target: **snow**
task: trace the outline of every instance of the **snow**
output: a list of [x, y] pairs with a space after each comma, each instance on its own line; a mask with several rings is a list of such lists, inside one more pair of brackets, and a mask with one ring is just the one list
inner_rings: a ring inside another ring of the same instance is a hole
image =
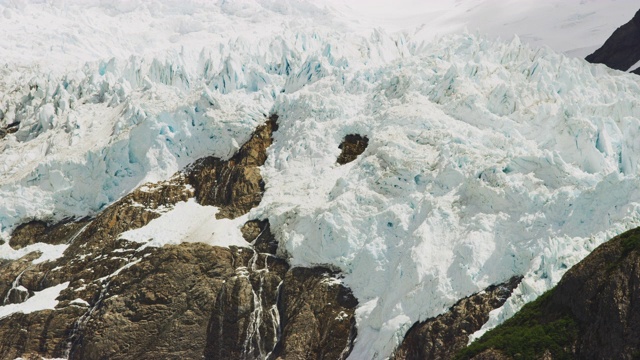
[[[387, 358], [412, 323], [440, 314], [459, 299], [520, 274], [525, 279], [503, 307], [493, 312], [483, 331], [508, 318], [524, 304], [556, 284], [564, 272], [609, 237], [639, 225], [640, 87], [636, 77], [554, 52], [583, 57], [635, 13], [633, 1], [496, 1], [376, 2], [330, 0], [326, 2], [248, 0], [211, 2], [169, 1], [0, 2], [0, 28], [7, 36], [0, 39], [0, 127], [20, 120], [19, 130], [0, 141], [0, 238], [6, 240], [17, 225], [30, 219], [55, 220], [93, 215], [142, 184], [166, 179], [194, 160], [209, 154], [228, 159], [270, 113], [280, 114], [279, 127], [261, 172], [266, 184], [263, 202], [247, 216], [232, 220], [215, 220], [217, 209], [190, 201], [179, 203], [143, 228], [121, 234], [144, 247], [195, 241], [224, 246], [247, 246], [238, 229], [247, 219], [268, 218], [281, 250], [294, 266], [328, 265], [340, 270], [360, 304], [357, 310], [358, 336], [351, 359]], [[340, 167], [336, 163], [340, 141], [351, 132], [369, 137], [369, 147], [356, 161]], [[0, 247], [0, 258], [15, 259], [31, 251], [43, 251], [39, 262], [59, 258], [67, 247], [37, 244], [15, 251], [6, 243]], [[136, 259], [103, 280], [135, 264]], [[464, 33], [463, 27], [485, 35]]]
[[146, 226], [136, 229], [127, 231], [121, 234], [121, 238], [145, 244], [139, 250], [148, 247], [159, 247], [170, 244], [178, 244], [184, 242], [200, 242], [215, 246], [231, 246], [248, 247], [249, 245], [242, 236], [240, 229], [248, 219], [246, 215], [232, 220], [228, 219], [216, 219], [215, 215], [218, 213], [218, 208], [213, 206], [202, 206], [193, 199], [183, 202], [179, 202], [169, 211], [158, 218], [152, 220]]
[[45, 310], [54, 310], [58, 303], [56, 299], [64, 289], [68, 288], [69, 282], [67, 282], [47, 288], [41, 291], [34, 292], [34, 295], [26, 300], [24, 303], [12, 304], [0, 306], [0, 320], [15, 313], [21, 313], [28, 314], [34, 312]]
[[36, 264], [55, 260], [63, 256], [64, 251], [68, 248], [69, 244], [63, 244], [55, 245], [43, 243], [39, 243], [31, 244], [25, 247], [15, 250], [7, 243], [0, 245], [0, 259], [13, 260], [18, 259], [32, 252], [38, 252], [40, 253], [39, 257], [33, 260], [32, 263]]
[[524, 42], [535, 47], [549, 46], [556, 51], [583, 58], [599, 48], [615, 29], [629, 21], [640, 7], [637, 1], [629, 0], [460, 0], [456, 1], [382, 0], [328, 0], [337, 11], [348, 19], [350, 25], [364, 30], [380, 26], [388, 31], [404, 31], [413, 39], [431, 41], [440, 36], [452, 33], [458, 33], [466, 29], [495, 39], [510, 40], [515, 33]]
[[533, 46], [549, 46], [555, 50], [582, 57], [599, 47], [617, 27], [629, 21], [638, 8], [635, 0], [434, 0], [427, 1], [407, 0], [327, 0], [314, 2], [295, 0], [237, 0], [233, 1], [175, 0], [130, 0], [108, 1], [91, 0], [77, 1], [54, 0], [44, 1], [13, 0], [0, 2], [0, 27], [5, 35], [0, 41], [0, 50], [4, 62], [25, 65], [36, 64], [49, 71], [59, 72], [72, 68], [81, 68], [85, 62], [114, 57], [124, 59], [130, 56], [155, 56], [169, 50], [197, 55], [203, 47], [215, 47], [237, 38], [271, 38], [283, 33], [307, 28], [324, 29], [329, 28], [343, 32], [369, 33], [375, 27], [390, 32], [402, 31], [415, 40], [432, 40], [437, 36], [460, 32], [464, 29], [507, 40], [516, 34]]
[[75, 299], [68, 304], [73, 305], [75, 305], [85, 307], [89, 307], [90, 305], [88, 302], [83, 299], [79, 298], [77, 298]]

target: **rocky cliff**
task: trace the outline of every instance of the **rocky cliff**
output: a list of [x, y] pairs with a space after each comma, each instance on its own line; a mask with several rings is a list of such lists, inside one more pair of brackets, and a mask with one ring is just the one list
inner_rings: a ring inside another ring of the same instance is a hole
[[0, 359], [26, 358], [115, 359], [184, 359], [345, 358], [350, 352], [356, 334], [354, 312], [357, 302], [349, 290], [340, 283], [339, 274], [325, 268], [290, 268], [285, 259], [276, 256], [277, 244], [270, 232], [268, 221], [249, 220], [242, 229], [247, 247], [217, 247], [196, 242], [153, 248], [120, 238], [122, 232], [144, 226], [177, 203], [194, 197], [201, 204], [218, 206], [218, 218], [234, 218], [244, 214], [260, 202], [264, 185], [258, 167], [264, 163], [272, 134], [277, 128], [277, 117], [273, 116], [257, 128], [250, 140], [229, 160], [208, 157], [200, 160], [167, 181], [143, 186], [110, 206], [93, 219], [69, 219], [55, 225], [35, 220], [16, 228], [9, 242], [15, 250], [32, 243], [69, 244], [63, 256], [53, 261], [32, 263], [40, 254], [34, 253], [0, 264], [0, 295], [4, 305], [24, 303], [40, 291], [60, 285], [62, 289], [55, 309], [26, 313], [16, 312], [0, 318]]

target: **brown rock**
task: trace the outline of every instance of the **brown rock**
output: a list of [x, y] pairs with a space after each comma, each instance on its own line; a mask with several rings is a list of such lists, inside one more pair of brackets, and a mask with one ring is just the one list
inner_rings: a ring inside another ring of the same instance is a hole
[[350, 134], [346, 135], [343, 141], [339, 146], [342, 151], [340, 155], [338, 156], [337, 163], [341, 165], [351, 162], [364, 152], [368, 145], [368, 138], [357, 134]]
[[[280, 260], [267, 260], [265, 255], [254, 254], [251, 250], [235, 248], [229, 249], [194, 243], [187, 243], [177, 246], [168, 246], [151, 251], [138, 263], [125, 270], [106, 284], [106, 290], [96, 303], [94, 313], [83, 323], [79, 324], [70, 354], [70, 359], [170, 359], [201, 358], [210, 349], [214, 349], [223, 358], [236, 358], [243, 350], [254, 310], [255, 299], [253, 293], [262, 294], [265, 308], [275, 305], [277, 297], [277, 286], [286, 271], [286, 265]], [[210, 328], [220, 329], [214, 321], [221, 317], [224, 323], [221, 327], [224, 337], [217, 337]], [[255, 338], [258, 344], [261, 337], [267, 340], [276, 336], [263, 332]], [[267, 261], [268, 266], [264, 270], [251, 265], [253, 260], [262, 266]], [[254, 287], [252, 277], [261, 288]], [[227, 347], [221, 346], [220, 341], [226, 341]], [[261, 331], [272, 329], [266, 325]]]
[[76, 233], [89, 221], [86, 219], [74, 221], [67, 219], [55, 224], [48, 224], [42, 221], [36, 220], [18, 226], [13, 232], [9, 244], [15, 249], [19, 249], [32, 244], [40, 242], [57, 245], [58, 244], [63, 244], [71, 240]]
[[196, 190], [195, 194], [199, 203], [203, 205], [212, 205], [220, 207], [220, 211], [215, 217], [220, 218], [234, 218], [244, 214], [260, 203], [264, 189], [264, 184], [258, 167], [264, 164], [266, 160], [266, 149], [272, 144], [272, 133], [277, 130], [277, 116], [273, 115], [265, 124], [258, 127], [248, 142], [244, 144], [234, 156], [228, 162], [215, 157], [208, 157], [198, 160], [185, 171], [189, 182]]
[[286, 274], [282, 287], [281, 300], [278, 307], [281, 316], [282, 336], [270, 358], [279, 359], [345, 359], [351, 351], [356, 334], [356, 328], [354, 312], [358, 303], [349, 289], [340, 284], [335, 278], [335, 273], [325, 268], [294, 268]]
[[445, 313], [436, 317], [421, 322], [415, 323], [407, 333], [402, 343], [391, 358], [395, 359], [452, 359], [459, 350], [467, 346], [469, 336], [481, 328], [489, 318], [489, 312], [503, 305], [522, 279], [521, 277], [514, 277], [507, 282], [496, 286], [492, 286], [483, 291], [460, 300]]
[[251, 220], [244, 224], [241, 230], [244, 238], [247, 242], [253, 244], [255, 250], [261, 253], [267, 253], [275, 255], [278, 247], [278, 243], [270, 229], [270, 224], [268, 220]]
[[45, 310], [28, 314], [15, 314], [9, 317], [0, 319], [0, 359], [14, 359], [20, 357], [28, 359], [40, 359], [44, 356], [50, 358], [60, 358], [65, 356], [67, 343], [65, 342], [74, 320], [81, 315], [85, 310], [76, 306], [69, 306], [62, 309], [52, 310]]

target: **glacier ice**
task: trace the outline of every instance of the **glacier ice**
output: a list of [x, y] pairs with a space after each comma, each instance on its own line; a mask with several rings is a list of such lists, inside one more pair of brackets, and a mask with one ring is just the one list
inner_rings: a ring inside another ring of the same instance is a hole
[[[263, 203], [249, 215], [268, 218], [282, 248], [294, 265], [328, 264], [346, 273], [344, 281], [359, 299], [358, 336], [351, 359], [387, 358], [413, 322], [441, 314], [458, 299], [516, 275], [526, 276], [506, 306], [494, 312], [486, 330], [556, 283], [563, 273], [608, 237], [639, 224], [637, 164], [637, 137], [640, 91], [637, 79], [543, 49], [532, 50], [515, 39], [510, 43], [495, 43], [472, 35], [454, 36], [430, 45], [427, 50], [360, 70], [329, 66], [328, 74], [291, 93], [281, 93], [273, 106], [279, 117], [279, 128], [262, 172], [267, 185]], [[350, 132], [369, 136], [369, 146], [357, 161], [341, 167], [335, 163], [341, 138]]]
[[[145, 182], [165, 179], [197, 158], [210, 155], [228, 158], [268, 114], [279, 114], [279, 127], [261, 172], [267, 187], [262, 202], [248, 217], [269, 219], [282, 255], [298, 266], [324, 265], [341, 270], [360, 304], [357, 311], [358, 335], [351, 359], [386, 358], [414, 322], [440, 314], [462, 297], [519, 274], [526, 277], [503, 308], [493, 312], [486, 328], [498, 323], [557, 282], [562, 274], [607, 238], [640, 223], [639, 163], [640, 87], [635, 77], [560, 55], [548, 49], [532, 49], [515, 39], [507, 44], [468, 34], [448, 36], [427, 45], [408, 36], [377, 30], [361, 36], [330, 31], [299, 29], [253, 39], [239, 37], [202, 49], [199, 53], [172, 51], [160, 56], [141, 55], [87, 63], [82, 69], [61, 74], [46, 74], [35, 68], [0, 78], [2, 127], [19, 120], [19, 130], [0, 141], [0, 237], [6, 239], [17, 224], [32, 219], [58, 220], [65, 217], [92, 215]], [[369, 146], [357, 160], [342, 166], [335, 163], [343, 136], [354, 133], [368, 136]], [[223, 3], [226, 12], [238, 17], [252, 16], [253, 1]], [[200, 210], [214, 214], [215, 209], [199, 209], [193, 202], [177, 205], [173, 217]], [[196, 20], [177, 24], [184, 37], [202, 29]], [[157, 229], [151, 227], [131, 235], [146, 241]], [[0, 257], [17, 256], [6, 243], [0, 247]], [[281, 13], [306, 10], [273, 4]], [[176, 229], [177, 236], [189, 237], [191, 230]]]

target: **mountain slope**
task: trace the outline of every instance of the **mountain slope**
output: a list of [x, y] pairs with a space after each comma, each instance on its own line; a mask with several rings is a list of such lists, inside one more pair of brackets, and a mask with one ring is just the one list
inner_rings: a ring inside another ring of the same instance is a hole
[[[569, 358], [592, 359], [629, 359], [637, 357], [640, 346], [639, 312], [637, 301], [640, 295], [640, 273], [637, 268], [640, 261], [640, 229], [636, 228], [620, 235], [600, 246], [591, 254], [567, 272], [555, 288], [533, 303], [527, 305], [511, 319], [487, 334], [463, 352], [460, 358], [483, 358], [481, 354], [499, 350], [507, 359], [518, 357], [556, 359]], [[561, 325], [565, 327], [559, 332], [553, 328]], [[536, 333], [531, 329], [540, 329], [541, 333]]]

